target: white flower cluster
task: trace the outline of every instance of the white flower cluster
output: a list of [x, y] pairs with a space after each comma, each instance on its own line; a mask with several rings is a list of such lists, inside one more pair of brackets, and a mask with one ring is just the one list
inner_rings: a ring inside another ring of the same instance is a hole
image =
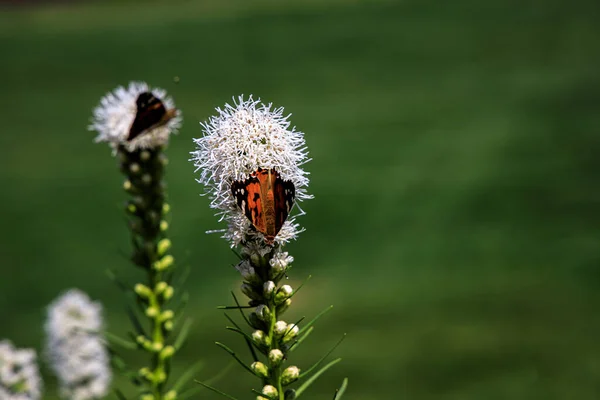
[[164, 124], [152, 128], [128, 142], [127, 140], [131, 127], [137, 113], [136, 100], [141, 93], [148, 92], [152, 93], [156, 98], [160, 99], [167, 110], [175, 108], [174, 102], [163, 89], [151, 88], [145, 82], [131, 82], [127, 88], [121, 86], [106, 94], [94, 110], [92, 120], [89, 129], [98, 132], [95, 142], [108, 142], [114, 150], [120, 145], [124, 145], [129, 152], [142, 148], [152, 148], [166, 144], [170, 135], [176, 133], [183, 121], [179, 114]]
[[[272, 104], [264, 104], [251, 96], [246, 100], [240, 95], [233, 105], [226, 104], [225, 109], [217, 108], [218, 115], [210, 118], [208, 122], [202, 124], [204, 136], [194, 140], [198, 150], [191, 153], [196, 169], [200, 174], [198, 182], [206, 186], [206, 193], [210, 196], [212, 208], [219, 210], [220, 220], [227, 220], [229, 227], [223, 236], [234, 246], [240, 244], [246, 236], [256, 234], [250, 229], [251, 223], [237, 206], [231, 192], [232, 181], [243, 181], [259, 168], [267, 169], [276, 168], [283, 180], [290, 180], [295, 186], [295, 201], [313, 198], [306, 191], [309, 182], [308, 173], [300, 167], [309, 161], [303, 133], [290, 126], [289, 115], [284, 116], [282, 108], [273, 108]], [[279, 232], [275, 240], [281, 244], [295, 238], [301, 230], [292, 217], [288, 219]]]
[[74, 400], [82, 400], [100, 398], [104, 397], [108, 392], [111, 380], [111, 372], [109, 366], [109, 359], [105, 345], [100, 335], [102, 327], [102, 305], [96, 302], [92, 302], [86, 294], [76, 289], [70, 289], [48, 306], [48, 316], [45, 327], [47, 338], [46, 349], [48, 359], [59, 381], [61, 396]]
[[42, 386], [43, 386], [36, 361], [36, 354], [34, 350], [30, 349], [16, 349], [9, 340], [2, 340], [0, 343], [0, 399], [5, 400], [36, 400], [41, 398]]

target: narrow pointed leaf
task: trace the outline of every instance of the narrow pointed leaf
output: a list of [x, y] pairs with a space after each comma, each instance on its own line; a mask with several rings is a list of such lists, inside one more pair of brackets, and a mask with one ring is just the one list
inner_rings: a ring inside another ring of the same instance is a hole
[[315, 327], [310, 327], [292, 346], [289, 351], [293, 351], [313, 332], [314, 328]]
[[318, 319], [329, 311], [333, 308], [333, 304], [322, 311], [316, 316], [300, 330], [300, 334], [301, 333], [311, 327]]
[[299, 387], [296, 391], [296, 398], [299, 398], [304, 391], [313, 383], [326, 371], [334, 365], [341, 361], [343, 359], [339, 358], [332, 361], [327, 364], [312, 376]]
[[335, 394], [333, 400], [340, 400], [342, 397], [347, 387], [348, 383], [348, 378], [344, 378], [342, 384], [339, 389], [337, 389]]
[[188, 318], [184, 323], [173, 345], [176, 350], [179, 350], [185, 341], [189, 333], [192, 324], [192, 320]]
[[236, 398], [221, 391], [215, 388], [200, 381], [196, 380], [194, 381], [208, 389], [212, 390], [212, 391], [225, 397], [231, 400], [237, 400]]
[[222, 343], [218, 342], [215, 342], [215, 344], [223, 349], [231, 355], [237, 362], [254, 376], [256, 376], [256, 375], [252, 369], [248, 366], [237, 356], [235, 352], [228, 347]]
[[137, 348], [138, 347], [137, 343], [134, 343], [126, 339], [120, 337], [107, 331], [104, 331], [104, 335], [108, 342], [111, 344], [117, 345], [129, 350], [133, 350]]
[[114, 392], [118, 399], [121, 400], [127, 400], [127, 399], [123, 393], [118, 389], [114, 389]]
[[316, 368], [343, 342], [347, 335], [345, 333], [340, 340], [327, 352], [324, 356], [311, 367], [299, 376], [299, 380], [300, 379], [308, 375]]
[[180, 392], [180, 390], [193, 376], [195, 374], [204, 366], [204, 361], [199, 361], [195, 363], [180, 376], [174, 384], [171, 389]]

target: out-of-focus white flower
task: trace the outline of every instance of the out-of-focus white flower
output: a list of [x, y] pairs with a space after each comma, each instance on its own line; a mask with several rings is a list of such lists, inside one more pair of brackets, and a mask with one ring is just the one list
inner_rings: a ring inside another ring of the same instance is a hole
[[99, 104], [93, 111], [93, 116], [89, 129], [98, 132], [95, 142], [108, 142], [114, 150], [120, 145], [124, 145], [129, 152], [142, 148], [152, 148], [167, 144], [170, 134], [176, 133], [181, 125], [182, 119], [178, 110], [176, 116], [161, 124], [156, 125], [129, 141], [127, 140], [134, 120], [138, 111], [136, 102], [140, 94], [148, 92], [163, 103], [166, 110], [174, 110], [175, 106], [173, 101], [163, 89], [151, 88], [145, 82], [131, 82], [127, 88], [120, 86], [107, 94], [101, 99]]
[[40, 398], [43, 386], [36, 361], [36, 354], [34, 350], [30, 349], [16, 349], [11, 342], [3, 339], [0, 343], [0, 399], [5, 400], [36, 400]]
[[86, 294], [76, 289], [71, 289], [62, 295], [48, 306], [48, 317], [45, 325], [46, 337], [46, 353], [51, 366], [59, 381], [61, 396], [75, 400], [82, 400], [100, 398], [104, 397], [108, 392], [112, 376], [109, 366], [109, 358], [100, 331], [103, 327], [102, 316], [102, 307], [100, 303], [91, 301]]
[[[216, 209], [220, 218], [228, 223], [228, 228], [223, 235], [234, 247], [248, 238], [263, 236], [251, 228], [252, 224], [238, 207], [231, 193], [231, 184], [235, 181], [243, 181], [260, 168], [265, 169], [275, 169], [284, 181], [291, 181], [294, 185], [296, 202], [312, 198], [306, 191], [309, 182], [308, 173], [300, 167], [309, 161], [303, 133], [290, 126], [289, 115], [284, 116], [282, 108], [273, 108], [272, 104], [264, 104], [251, 96], [246, 100], [240, 95], [232, 105], [226, 104], [223, 109], [217, 107], [218, 114], [202, 124], [204, 136], [194, 140], [198, 150], [191, 153], [196, 169], [201, 174], [197, 181], [206, 186], [205, 193], [210, 196], [212, 208]], [[294, 238], [302, 229], [294, 221], [294, 217], [289, 217], [274, 240], [281, 245]]]

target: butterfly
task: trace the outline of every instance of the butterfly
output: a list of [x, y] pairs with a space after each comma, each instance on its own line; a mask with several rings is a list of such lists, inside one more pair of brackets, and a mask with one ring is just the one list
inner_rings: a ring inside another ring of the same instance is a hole
[[231, 186], [232, 193], [239, 207], [251, 222], [255, 229], [263, 234], [267, 244], [272, 245], [290, 212], [295, 200], [295, 188], [293, 183], [282, 179], [279, 173], [274, 169], [265, 169], [259, 168], [243, 181], [234, 181]]
[[150, 92], [141, 92], [136, 99], [137, 113], [128, 133], [127, 141], [131, 141], [146, 131], [164, 124], [177, 115], [177, 109], [166, 109], [162, 101]]

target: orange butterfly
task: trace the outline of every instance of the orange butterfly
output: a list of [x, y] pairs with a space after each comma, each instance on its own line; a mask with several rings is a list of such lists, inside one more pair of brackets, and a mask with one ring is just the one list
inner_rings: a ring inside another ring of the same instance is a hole
[[267, 245], [272, 245], [274, 240], [284, 223], [294, 203], [295, 197], [295, 187], [291, 181], [284, 181], [275, 169], [269, 170], [260, 168], [244, 181], [236, 181], [232, 183], [231, 188], [233, 196], [236, 200], [237, 204], [251, 222], [256, 230], [264, 234]]

